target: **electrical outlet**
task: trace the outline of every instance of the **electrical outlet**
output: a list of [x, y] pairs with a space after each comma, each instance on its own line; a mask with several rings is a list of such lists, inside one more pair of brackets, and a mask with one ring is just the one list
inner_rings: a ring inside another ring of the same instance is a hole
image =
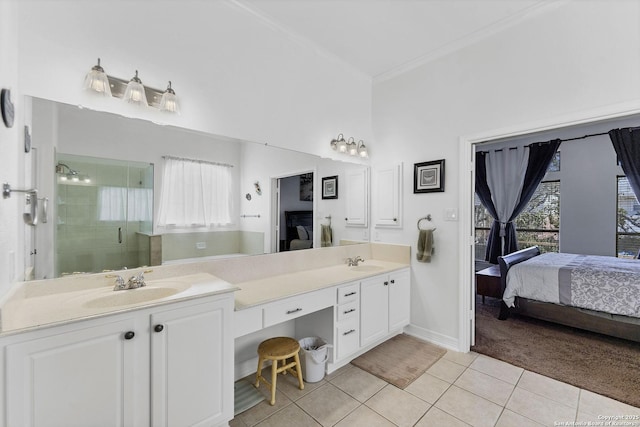
[[197, 242], [196, 245], [196, 249], [206, 249], [207, 245], [206, 246], [206, 242]]

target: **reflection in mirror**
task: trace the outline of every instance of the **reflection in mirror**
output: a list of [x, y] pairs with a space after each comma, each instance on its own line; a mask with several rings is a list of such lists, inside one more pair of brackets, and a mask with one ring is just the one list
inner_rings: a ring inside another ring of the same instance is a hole
[[[34, 179], [42, 196], [58, 202], [50, 205], [50, 221], [35, 228], [34, 235], [26, 244], [35, 255], [28, 262], [32, 277], [38, 279], [56, 277], [64, 273], [88, 272], [181, 262], [195, 258], [241, 256], [274, 252], [282, 250], [337, 245], [342, 240], [363, 241], [368, 235], [366, 227], [348, 226], [346, 219], [346, 188], [340, 188], [337, 199], [323, 199], [320, 189], [322, 177], [338, 176], [340, 185], [348, 185], [346, 177], [354, 171], [367, 169], [366, 165], [333, 160], [263, 144], [172, 127], [35, 98], [28, 98], [26, 103], [31, 106], [32, 128], [32, 143], [34, 147]], [[231, 224], [184, 227], [157, 226], [165, 155], [207, 162], [231, 164]], [[305, 211], [306, 242], [290, 243], [305, 236], [292, 221], [288, 225], [286, 212]], [[279, 188], [279, 181], [292, 176], [296, 178]], [[297, 200], [288, 207], [280, 204], [281, 200]], [[325, 229], [330, 225], [331, 239], [327, 241]], [[109, 248], [103, 253], [96, 252], [99, 247]], [[139, 209], [145, 209], [146, 216], [140, 216]]]
[[55, 275], [59, 276], [80, 272], [90, 272], [121, 269], [153, 264], [147, 236], [152, 233], [153, 206], [153, 165], [146, 163], [104, 159], [58, 153], [56, 164], [56, 204]]

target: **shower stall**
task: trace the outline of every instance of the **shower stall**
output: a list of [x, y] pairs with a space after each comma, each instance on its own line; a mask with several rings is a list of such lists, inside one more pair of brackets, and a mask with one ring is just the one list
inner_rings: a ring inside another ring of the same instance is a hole
[[121, 269], [149, 265], [150, 253], [148, 237], [152, 233], [153, 217], [153, 164], [91, 157], [57, 153], [55, 171], [56, 189], [55, 214], [55, 276], [79, 273]]

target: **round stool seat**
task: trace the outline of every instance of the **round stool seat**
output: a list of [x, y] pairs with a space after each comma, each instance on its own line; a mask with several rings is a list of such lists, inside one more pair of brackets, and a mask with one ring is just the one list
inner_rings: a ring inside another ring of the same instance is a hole
[[287, 337], [277, 337], [264, 340], [258, 347], [258, 354], [269, 360], [287, 358], [300, 351], [300, 346], [297, 340]]
[[[255, 387], [259, 387], [261, 380], [269, 387], [271, 394], [270, 404], [275, 405], [277, 377], [279, 373], [285, 374], [289, 372], [297, 378], [300, 390], [304, 390], [299, 354], [300, 346], [297, 340], [289, 337], [276, 337], [262, 341], [259, 345], [257, 351], [259, 357], [256, 378]], [[267, 360], [272, 361], [271, 378], [271, 382], [267, 381], [261, 374], [263, 363]]]

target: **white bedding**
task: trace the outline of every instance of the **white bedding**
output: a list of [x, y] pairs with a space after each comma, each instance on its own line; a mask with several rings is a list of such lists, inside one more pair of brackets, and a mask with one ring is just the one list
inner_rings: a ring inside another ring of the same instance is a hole
[[566, 305], [609, 313], [635, 317], [640, 317], [640, 261], [601, 256], [554, 253], [545, 253], [510, 267], [508, 274], [503, 299], [508, 307], [513, 307], [516, 296], [534, 300]]

